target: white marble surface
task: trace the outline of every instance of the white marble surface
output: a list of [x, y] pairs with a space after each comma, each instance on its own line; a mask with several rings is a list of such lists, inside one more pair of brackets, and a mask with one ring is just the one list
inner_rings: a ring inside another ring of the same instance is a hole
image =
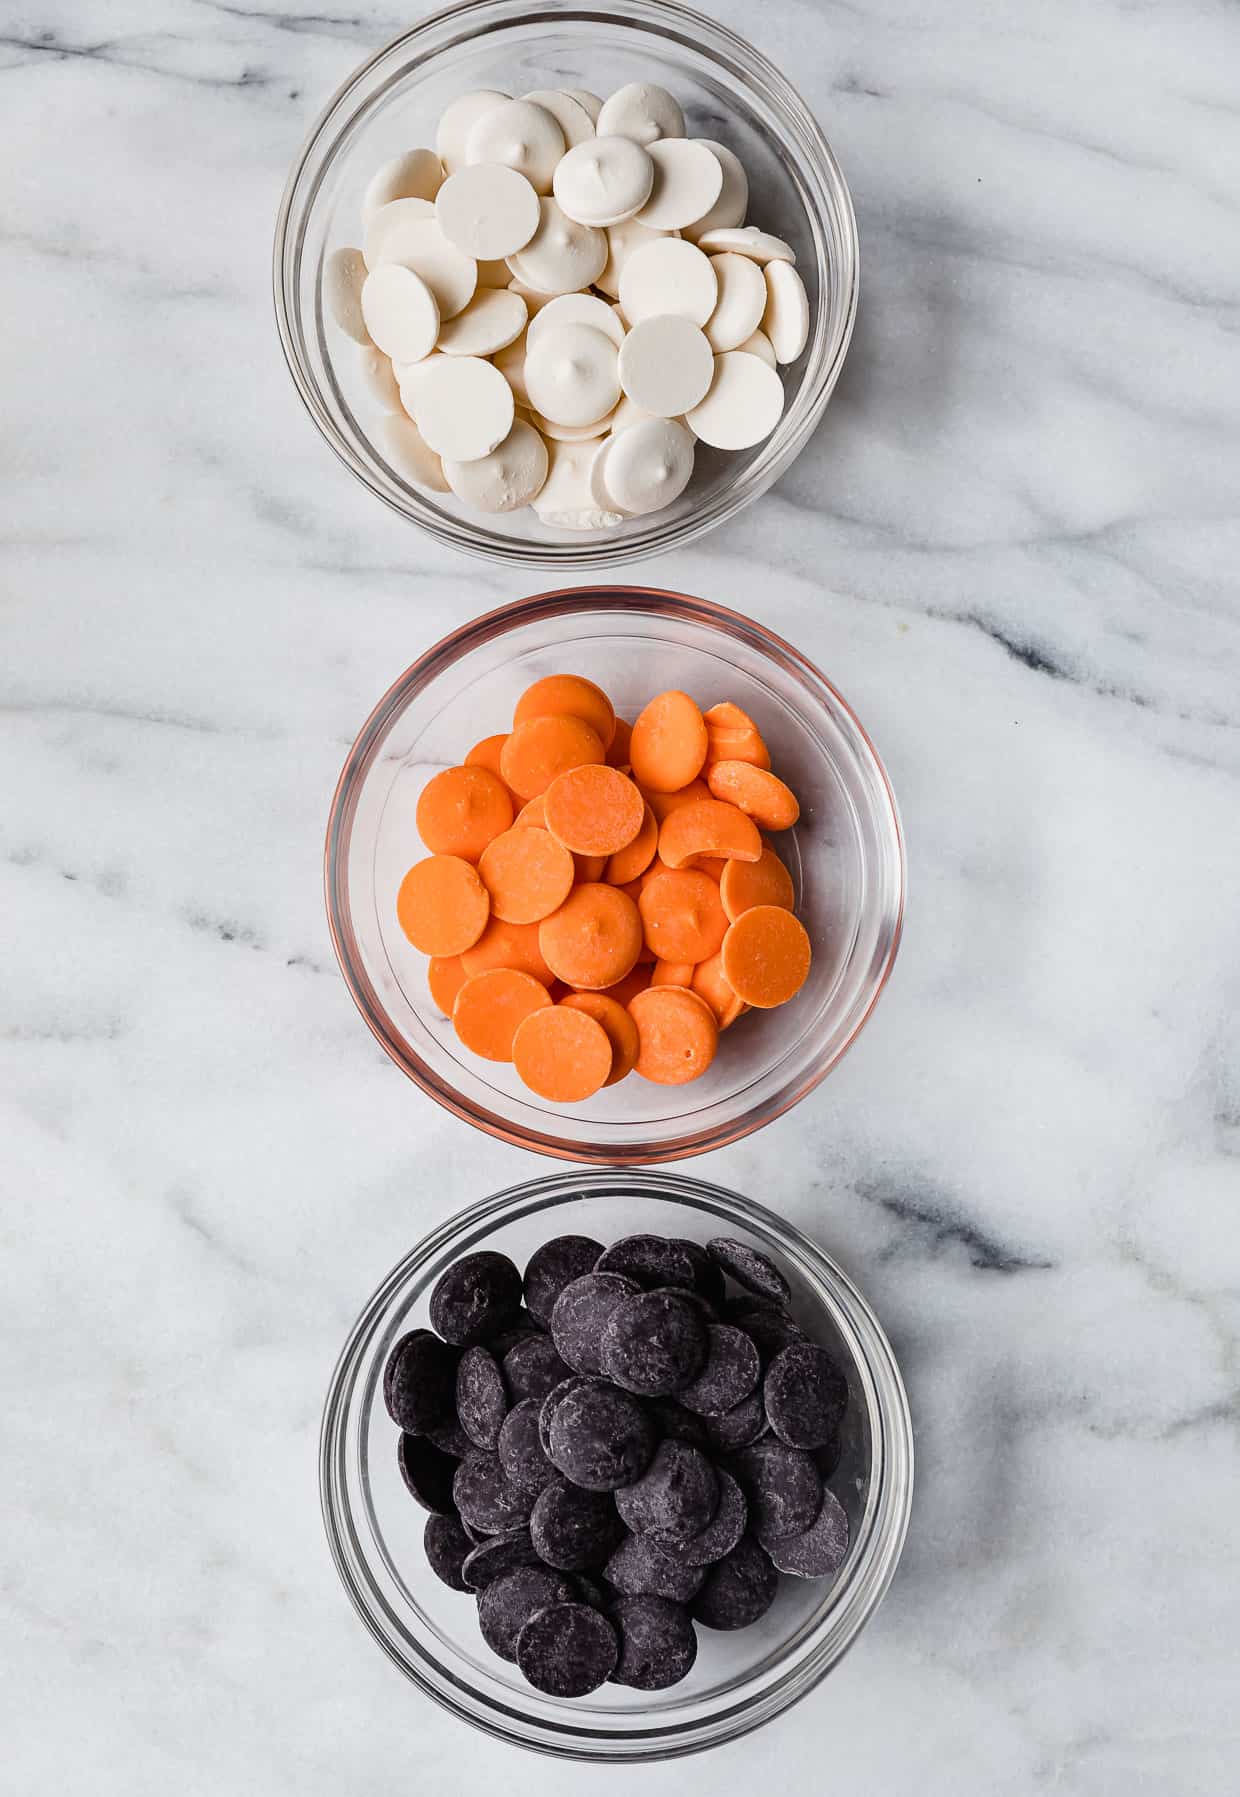
[[831, 135], [856, 194], [865, 285], [856, 345], [824, 429], [779, 490], [700, 546], [636, 573], [753, 610], [827, 668], [870, 725], [901, 795], [911, 854], [911, 913], [897, 977], [862, 1042], [812, 1102], [697, 1170], [787, 1209], [862, 1280], [902, 1352], [916, 1419], [920, 1477], [907, 1556], [885, 1608], [830, 1684], [779, 1723], [704, 1763], [615, 1776], [540, 1761], [468, 1733], [406, 1688], [355, 1622], [326, 1557], [314, 1481], [318, 1407], [343, 1331], [380, 1274], [452, 1202], [539, 1172], [540, 1162], [469, 1133], [414, 1092], [372, 1046], [335, 973], [319, 900], [320, 832], [350, 736], [390, 677], [442, 632], [529, 584], [432, 549], [344, 476], [299, 409], [278, 354], [268, 303], [268, 239], [285, 168], [324, 95], [407, 15], [364, 0], [297, 11], [212, 0], [5, 0], [0, 6], [4, 597], [0, 1160], [5, 1790], [23, 1794], [227, 1793], [680, 1791], [689, 1777], [739, 1795], [775, 1773], [788, 1791], [1186, 1793], [1234, 1791], [1240, 1750], [1240, 1160], [1240, 674], [1237, 396], [1240, 392], [1240, 22], [1234, 5], [884, 0], [718, 7], [794, 74]]

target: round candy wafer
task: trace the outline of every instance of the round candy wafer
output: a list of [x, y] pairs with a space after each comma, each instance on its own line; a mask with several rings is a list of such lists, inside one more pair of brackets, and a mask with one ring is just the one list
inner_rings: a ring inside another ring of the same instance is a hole
[[516, 1643], [521, 1630], [532, 1615], [549, 1605], [573, 1600], [576, 1594], [569, 1580], [543, 1566], [520, 1566], [504, 1573], [489, 1582], [481, 1591], [478, 1604], [478, 1620], [483, 1637], [489, 1647], [503, 1658], [512, 1661], [516, 1659]]
[[554, 1237], [537, 1248], [525, 1267], [524, 1294], [526, 1307], [544, 1327], [549, 1328], [554, 1303], [567, 1284], [591, 1271], [604, 1250], [602, 1244], [587, 1236], [570, 1234]]
[[475, 1447], [491, 1452], [497, 1448], [501, 1426], [508, 1409], [508, 1399], [504, 1378], [499, 1365], [487, 1348], [477, 1344], [465, 1350], [457, 1367], [455, 1397], [458, 1418], [464, 1432]]
[[698, 1642], [688, 1612], [680, 1605], [658, 1596], [645, 1595], [620, 1597], [608, 1612], [619, 1638], [619, 1655], [611, 1681], [640, 1690], [660, 1690], [673, 1686], [686, 1677], [695, 1663]]
[[586, 1570], [604, 1565], [617, 1544], [622, 1528], [609, 1494], [584, 1490], [566, 1480], [546, 1487], [535, 1501], [530, 1518], [531, 1539], [540, 1557], [547, 1564], [564, 1571]]
[[778, 1573], [760, 1544], [750, 1535], [745, 1535], [729, 1555], [710, 1568], [702, 1586], [690, 1607], [694, 1620], [712, 1629], [730, 1631], [749, 1626], [765, 1614], [774, 1600], [778, 1587]]
[[603, 1614], [582, 1603], [554, 1604], [537, 1612], [525, 1625], [517, 1639], [516, 1656], [518, 1665], [531, 1686], [554, 1697], [583, 1697], [607, 1681], [616, 1666], [619, 1649], [615, 1630]]

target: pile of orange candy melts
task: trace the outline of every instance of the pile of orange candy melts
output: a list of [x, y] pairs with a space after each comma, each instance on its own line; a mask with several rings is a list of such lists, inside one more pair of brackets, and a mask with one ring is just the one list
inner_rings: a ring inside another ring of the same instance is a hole
[[546, 1100], [574, 1104], [634, 1072], [655, 1084], [684, 1085], [710, 1068], [720, 1034], [752, 1007], [768, 1009], [789, 1001], [806, 981], [811, 961], [810, 937], [794, 913], [792, 876], [760, 833], [787, 830], [800, 815], [796, 796], [773, 772], [761, 733], [743, 710], [727, 701], [702, 712], [690, 696], [674, 689], [654, 697], [631, 726], [617, 717], [605, 692], [583, 677], [563, 673], [539, 680], [522, 695], [509, 733], [486, 738], [470, 750], [463, 764], [435, 774], [420, 795], [415, 821], [428, 855], [405, 874], [397, 900], [399, 924], [414, 947], [429, 956], [429, 991], [465, 1046], [488, 1061], [512, 1063], [528, 1088]]

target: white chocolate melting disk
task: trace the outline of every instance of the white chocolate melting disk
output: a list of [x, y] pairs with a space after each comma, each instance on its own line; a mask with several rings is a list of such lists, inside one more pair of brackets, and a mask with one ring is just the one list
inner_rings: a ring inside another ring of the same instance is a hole
[[606, 456], [615, 437], [609, 435], [606, 439], [599, 443], [589, 469], [589, 483], [592, 500], [597, 507], [603, 510], [617, 510], [615, 503], [607, 489], [603, 478]]
[[738, 348], [759, 326], [767, 306], [768, 294], [762, 266], [746, 257], [727, 252], [710, 257], [718, 285], [718, 297], [715, 309], [703, 330], [714, 352], [721, 353]]
[[361, 305], [361, 293], [367, 274], [367, 266], [362, 252], [354, 248], [340, 248], [330, 254], [324, 264], [323, 283], [324, 300], [330, 313], [339, 327], [358, 344], [367, 345], [370, 340]]
[[528, 314], [532, 318], [556, 296], [552, 294], [533, 289], [514, 276], [506, 282], [508, 290], [518, 294], [526, 304]]
[[[379, 267], [396, 264], [410, 268], [422, 278], [434, 294], [442, 318], [451, 318], [464, 309], [473, 295], [477, 281], [477, 263], [449, 242], [439, 227], [434, 208], [419, 200], [400, 200], [378, 211], [367, 234], [367, 262], [372, 272]], [[404, 209], [425, 207], [425, 211]]]
[[748, 257], [761, 264], [779, 260], [796, 263], [795, 251], [785, 241], [754, 226], [737, 227], [716, 227], [702, 232], [696, 239], [700, 247], [710, 253], [734, 252]]
[[726, 450], [738, 450], [756, 445], [771, 433], [782, 414], [784, 399], [783, 385], [777, 373], [758, 358], [735, 350], [716, 357], [711, 389], [701, 403], [686, 415], [686, 422], [695, 435], [710, 446]]
[[568, 150], [594, 136], [594, 116], [583, 105], [575, 94], [561, 90], [536, 90], [521, 97], [526, 101], [538, 105], [551, 114], [559, 125]]
[[680, 229], [706, 213], [717, 199], [722, 188], [723, 170], [718, 157], [703, 143], [683, 138], [660, 139], [645, 151], [653, 164], [654, 178], [649, 198], [638, 215], [640, 221], [649, 227], [663, 230]]
[[399, 396], [402, 409], [411, 420], [415, 419], [415, 394], [417, 385], [422, 381], [428, 371], [447, 359], [437, 351], [420, 361], [408, 363], [393, 363], [393, 371], [398, 383]]
[[635, 324], [621, 342], [618, 363], [622, 391], [634, 404], [656, 417], [673, 418], [684, 413], [704, 399], [714, 377], [714, 356], [706, 335], [690, 319], [674, 314], [659, 314]]
[[555, 197], [567, 216], [581, 223], [599, 226], [615, 225], [633, 216], [647, 203], [655, 178], [655, 167], [647, 150], [627, 137], [594, 137], [566, 153], [556, 168], [553, 184]]
[[599, 506], [591, 493], [590, 478], [591, 467], [598, 448], [597, 442], [592, 440], [583, 442], [553, 442], [549, 444], [549, 466], [546, 482], [533, 502], [535, 511], [543, 522], [564, 528], [582, 530], [609, 528], [622, 523], [622, 515], [614, 509]]
[[376, 402], [387, 412], [397, 412], [401, 405], [399, 388], [391, 360], [386, 354], [373, 345], [362, 347], [360, 354], [360, 364], [363, 382]]
[[446, 175], [438, 154], [423, 148], [410, 151], [393, 159], [378, 170], [366, 188], [362, 207], [363, 225], [369, 224], [371, 217], [382, 206], [402, 198], [418, 198], [432, 203]]
[[393, 369], [398, 383], [403, 386], [406, 381], [422, 371], [434, 361], [440, 359], [440, 353], [437, 349], [429, 356], [409, 361], [398, 359], [393, 359]]
[[616, 135], [629, 137], [645, 147], [664, 138], [682, 138], [686, 135], [683, 111], [673, 95], [658, 85], [646, 83], [630, 83], [613, 93], [603, 104], [595, 126], [599, 136]]
[[466, 165], [467, 137], [474, 125], [486, 112], [509, 100], [510, 96], [499, 91], [482, 89], [465, 94], [450, 103], [441, 116], [436, 135], [436, 147], [444, 168], [449, 174]]
[[694, 471], [694, 438], [683, 426], [670, 419], [655, 419], [638, 423], [612, 437], [597, 467], [601, 486], [617, 509], [634, 516], [659, 510], [674, 501], [684, 491]]
[[573, 293], [554, 297], [547, 301], [530, 321], [529, 341], [532, 345], [546, 327], [573, 323], [589, 325], [609, 336], [619, 349], [625, 339], [625, 325], [606, 301], [586, 293]]
[[437, 356], [413, 381], [402, 384], [402, 401], [411, 405], [415, 423], [428, 445], [441, 457], [464, 463], [488, 455], [506, 438], [514, 422], [513, 392], [503, 374], [489, 362], [478, 358]]
[[618, 299], [621, 272], [629, 257], [644, 244], [678, 234], [653, 231], [633, 218], [606, 228], [608, 258], [594, 285], [613, 299]]
[[533, 408], [556, 423], [568, 426], [588, 426], [613, 410], [620, 397], [617, 347], [609, 336], [587, 324], [566, 324], [545, 329], [531, 342], [527, 334], [525, 381]]
[[592, 124], [596, 127], [603, 103], [601, 98], [589, 90], [570, 89], [565, 91], [569, 97], [578, 102], [590, 117]]
[[530, 424], [517, 419], [505, 440], [487, 456], [464, 462], [443, 460], [443, 471], [450, 489], [464, 502], [487, 513], [504, 513], [519, 509], [533, 500], [545, 484], [549, 463], [548, 449], [538, 431]]
[[509, 260], [509, 266], [519, 281], [539, 292], [552, 295], [574, 292], [590, 286], [605, 266], [608, 250], [606, 234], [601, 230], [569, 219], [554, 199], [545, 197], [540, 200], [540, 223], [535, 235], [526, 246]]
[[713, 152], [720, 163], [723, 177], [720, 193], [707, 213], [684, 228], [684, 235], [696, 242], [705, 231], [720, 227], [735, 227], [743, 224], [748, 206], [749, 184], [745, 169], [733, 151], [725, 145], [714, 140], [700, 139], [700, 143]]
[[763, 270], [767, 295], [767, 301], [762, 321], [762, 327], [773, 349], [776, 361], [785, 364], [795, 361], [805, 348], [809, 331], [809, 304], [803, 281], [792, 264], [781, 261], [771, 261]]
[[[626, 395], [622, 394], [620, 402], [607, 421], [612, 434], [617, 435], [623, 430], [638, 422], [658, 416], [642, 408]], [[682, 417], [677, 422], [684, 422]]]
[[525, 329], [528, 314], [525, 302], [520, 296], [506, 288], [496, 289], [479, 288], [464, 311], [441, 326], [437, 347], [447, 355], [491, 356], [517, 340]]
[[529, 396], [525, 381], [526, 333], [520, 336], [511, 344], [494, 355], [493, 364], [504, 376], [513, 392], [515, 401], [528, 406]]
[[[624, 512], [618, 512], [610, 505], [599, 505], [589, 488], [589, 469], [586, 469], [586, 488], [579, 504], [572, 507], [553, 507], [546, 502], [546, 486], [534, 502], [534, 509], [545, 525], [551, 525], [557, 530], [613, 530], [624, 522]], [[586, 449], [592, 457], [597, 449], [597, 444], [549, 444], [553, 457], [558, 449]]]
[[428, 446], [411, 418], [402, 412], [388, 414], [383, 421], [382, 432], [389, 459], [397, 469], [415, 484], [434, 492], [444, 493], [449, 491], [440, 457]]
[[542, 435], [550, 441], [582, 442], [603, 437], [610, 431], [615, 414], [614, 410], [589, 425], [577, 427], [562, 425], [546, 418], [543, 414], [535, 411], [530, 414], [531, 420]]
[[650, 317], [669, 312], [690, 318], [697, 326], [705, 325], [715, 307], [718, 295], [717, 279], [708, 257], [696, 246], [678, 238], [659, 238], [634, 250], [621, 269], [618, 297], [631, 328]]
[[540, 194], [549, 194], [556, 166], [566, 150], [564, 135], [556, 119], [544, 108], [528, 101], [510, 100], [482, 115], [470, 129], [466, 144], [466, 164], [495, 163], [506, 165], [522, 174]]
[[395, 360], [414, 362], [429, 355], [435, 346], [440, 326], [439, 309], [434, 295], [425, 281], [411, 269], [399, 264], [384, 264], [369, 273], [362, 289], [361, 306], [369, 334], [378, 347]]
[[434, 217], [434, 203], [420, 198], [408, 198], [390, 202], [374, 210], [366, 224], [363, 239], [363, 253], [368, 269], [376, 268], [386, 261], [402, 261], [402, 248], [415, 222]]
[[737, 346], [740, 351], [758, 356], [762, 360], [773, 370], [776, 366], [776, 356], [769, 339], [763, 330], [758, 329], [743, 343]]
[[476, 260], [505, 258], [525, 246], [540, 224], [538, 197], [529, 181], [519, 172], [501, 164], [486, 163], [467, 166], [448, 177], [435, 200], [436, 217], [443, 234], [457, 249]]

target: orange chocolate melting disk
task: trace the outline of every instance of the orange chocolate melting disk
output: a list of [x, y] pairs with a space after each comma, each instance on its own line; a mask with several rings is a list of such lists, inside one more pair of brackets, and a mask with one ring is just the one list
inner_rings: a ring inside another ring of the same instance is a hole
[[631, 898], [617, 888], [596, 882], [576, 886], [562, 906], [539, 926], [539, 947], [554, 975], [577, 989], [604, 990], [620, 980], [634, 968], [643, 947], [640, 913]]
[[713, 1063], [718, 1041], [718, 1025], [707, 1003], [691, 991], [675, 986], [652, 986], [632, 999], [629, 1009], [638, 1029], [639, 1045], [635, 1071], [642, 1077], [657, 1084], [680, 1085], [697, 1078]]
[[798, 992], [808, 976], [812, 957], [811, 941], [801, 922], [789, 911], [774, 905], [760, 905], [744, 912], [727, 930], [721, 952], [722, 972], [734, 992], [747, 1003], [759, 1008], [773, 1008], [786, 1002]]

